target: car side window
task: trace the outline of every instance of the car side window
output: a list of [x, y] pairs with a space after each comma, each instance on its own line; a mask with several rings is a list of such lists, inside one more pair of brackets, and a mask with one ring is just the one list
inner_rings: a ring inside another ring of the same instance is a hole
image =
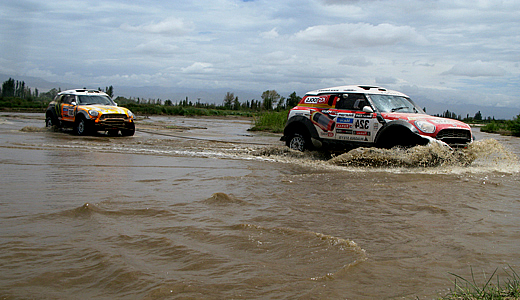
[[337, 100], [335, 108], [337, 109], [354, 110], [362, 110], [364, 106], [369, 106], [368, 102], [363, 94], [344, 94]]
[[75, 97], [72, 95], [67, 95], [62, 98], [62, 102], [66, 104], [70, 104], [74, 101]]

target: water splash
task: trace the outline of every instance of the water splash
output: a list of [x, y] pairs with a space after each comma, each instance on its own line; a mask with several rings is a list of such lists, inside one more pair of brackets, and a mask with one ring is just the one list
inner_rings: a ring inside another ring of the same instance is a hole
[[497, 141], [493, 139], [478, 141], [471, 144], [465, 149], [451, 149], [438, 144], [431, 144], [424, 146], [417, 146], [410, 148], [397, 148], [390, 149], [368, 148], [357, 148], [333, 158], [328, 161], [329, 164], [337, 166], [369, 167], [376, 168], [423, 168], [446, 167], [491, 167], [497, 170], [501, 170], [512, 167], [518, 169], [518, 158], [510, 151]]
[[21, 132], [43, 132], [52, 131], [56, 131], [56, 128], [54, 127], [48, 127], [50, 128], [44, 127], [26, 126], [20, 129]]
[[435, 144], [424, 146], [417, 146], [410, 148], [401, 148], [397, 147], [392, 149], [368, 148], [357, 148], [333, 158], [328, 161], [331, 165], [344, 166], [379, 167], [426, 167], [449, 166], [466, 166], [471, 164], [475, 157], [471, 152], [460, 150], [453, 150], [444, 146]]

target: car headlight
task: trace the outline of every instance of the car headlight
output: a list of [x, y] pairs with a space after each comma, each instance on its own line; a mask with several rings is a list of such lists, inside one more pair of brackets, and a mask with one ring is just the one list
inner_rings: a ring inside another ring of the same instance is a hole
[[134, 118], [134, 114], [129, 110], [127, 110], [128, 115], [130, 118]]
[[95, 110], [90, 110], [88, 111], [89, 115], [90, 115], [94, 117], [97, 117], [99, 114], [99, 112]]
[[434, 133], [436, 129], [435, 125], [427, 121], [423, 120], [417, 120], [419, 121], [415, 121], [415, 126], [421, 131], [425, 133]]

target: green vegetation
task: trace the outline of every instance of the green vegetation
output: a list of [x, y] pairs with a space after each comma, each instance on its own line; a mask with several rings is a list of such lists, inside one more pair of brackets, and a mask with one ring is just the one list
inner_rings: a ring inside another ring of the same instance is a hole
[[268, 131], [276, 133], [280, 133], [284, 131], [285, 124], [287, 120], [288, 110], [282, 110], [284, 111], [273, 112], [269, 112], [263, 113], [254, 117], [254, 126], [249, 130], [256, 131]]
[[458, 275], [450, 273], [451, 275], [455, 276], [455, 288], [447, 295], [441, 298], [444, 300], [482, 300], [493, 299], [500, 300], [498, 299], [509, 300], [520, 299], [520, 278], [514, 270], [510, 268], [512, 274], [506, 273], [509, 277], [506, 281], [501, 283], [497, 274], [496, 279], [496, 285], [491, 282], [496, 274], [497, 270], [495, 270], [488, 280], [481, 286], [477, 284], [472, 269], [472, 277], [470, 281]]
[[18, 111], [41, 112], [45, 111], [49, 103], [56, 95], [60, 91], [53, 89], [45, 93], [39, 93], [38, 88], [33, 91], [30, 88], [26, 87], [24, 82], [16, 81], [11, 78], [2, 84], [0, 91], [0, 108], [4, 110]]
[[129, 109], [135, 114], [140, 115], [168, 115], [191, 116], [226, 116], [230, 115], [235, 116], [252, 117], [255, 113], [251, 111], [239, 110], [230, 110], [214, 107], [216, 108], [204, 107], [187, 106], [177, 105], [173, 105], [165, 106], [167, 105], [149, 104], [128, 103], [123, 106]]
[[[261, 100], [252, 99], [242, 102], [232, 92], [227, 92], [221, 105], [208, 103], [202, 103], [199, 98], [195, 103], [186, 98], [179, 101], [166, 100], [117, 97], [113, 100], [120, 105], [128, 108], [137, 115], [169, 115], [192, 116], [230, 116], [253, 117], [254, 127], [250, 130], [262, 130], [274, 132], [282, 132], [285, 124], [287, 113], [286, 108], [294, 106], [302, 99], [294, 92], [287, 98], [281, 96], [274, 90], [267, 90], [261, 94]], [[45, 93], [39, 93], [38, 89], [32, 90], [25, 86], [25, 82], [10, 78], [2, 84], [0, 91], [0, 109], [12, 111], [44, 112], [50, 103], [62, 89], [52, 89]], [[104, 89], [98, 88], [113, 98], [114, 92], [113, 86], [109, 86]]]
[[504, 135], [509, 135], [516, 136], [520, 137], [520, 114], [511, 120], [496, 120], [490, 117], [484, 118], [479, 110], [472, 118], [468, 114], [465, 119], [460, 116], [448, 110], [443, 113], [435, 115], [436, 116], [460, 120], [466, 123], [473, 125], [481, 126], [481, 132], [494, 133]]
[[481, 131], [491, 133], [498, 133], [504, 135], [511, 135], [520, 137], [520, 115], [518, 115], [512, 120], [494, 120], [487, 124], [481, 127]]
[[[267, 90], [261, 94], [261, 100], [252, 99], [242, 102], [231, 92], [227, 92], [221, 104], [202, 103], [199, 98], [196, 102], [191, 102], [188, 98], [178, 101], [155, 99], [147, 99], [118, 97], [113, 100], [120, 105], [128, 108], [138, 115], [170, 115], [193, 116], [238, 116], [254, 118], [254, 127], [250, 130], [258, 130], [276, 132], [282, 132], [286, 121], [287, 109], [295, 106], [302, 99], [294, 92], [287, 98], [281, 96], [274, 90]], [[2, 84], [0, 91], [0, 109], [14, 111], [45, 112], [48, 105], [62, 89], [54, 88], [42, 94], [36, 89], [32, 90], [26, 86], [24, 82], [10, 78]], [[509, 135], [520, 136], [520, 114], [512, 120], [496, 120], [490, 117], [484, 118], [479, 110], [472, 118], [468, 115], [464, 118], [448, 110], [436, 116], [461, 120], [469, 124], [482, 125], [481, 130], [485, 132]], [[112, 98], [114, 94], [114, 87], [110, 86], [103, 90]]]

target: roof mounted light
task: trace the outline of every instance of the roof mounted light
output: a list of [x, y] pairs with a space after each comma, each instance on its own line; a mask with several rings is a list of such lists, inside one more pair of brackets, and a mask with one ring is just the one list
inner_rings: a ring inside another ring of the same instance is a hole
[[373, 86], [358, 86], [361, 88], [365, 90], [369, 90], [373, 88], [379, 88], [381, 87]]

